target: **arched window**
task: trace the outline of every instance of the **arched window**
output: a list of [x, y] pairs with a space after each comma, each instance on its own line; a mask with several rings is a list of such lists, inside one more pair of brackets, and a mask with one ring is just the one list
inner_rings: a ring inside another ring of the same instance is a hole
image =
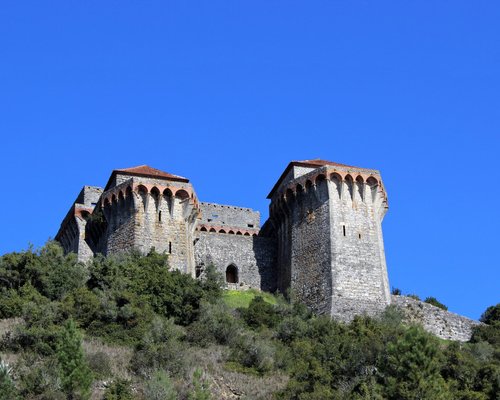
[[226, 270], [226, 282], [229, 283], [237, 283], [238, 281], [238, 272], [237, 267], [232, 264], [228, 266]]

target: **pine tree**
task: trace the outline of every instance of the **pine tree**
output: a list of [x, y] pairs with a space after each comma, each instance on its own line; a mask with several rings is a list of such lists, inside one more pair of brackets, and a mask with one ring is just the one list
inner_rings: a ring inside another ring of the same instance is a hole
[[90, 396], [90, 389], [92, 382], [92, 374], [85, 360], [81, 342], [82, 342], [82, 336], [72, 319], [65, 323], [57, 348], [57, 356], [59, 364], [59, 373], [63, 389], [67, 394], [69, 399], [88, 399]]
[[438, 343], [436, 339], [419, 327], [414, 326], [408, 329], [406, 333], [395, 343], [388, 345], [387, 363], [385, 368], [386, 382], [385, 388], [389, 399], [423, 400], [428, 399], [438, 400], [451, 398], [449, 391], [444, 380], [440, 374], [440, 364]]

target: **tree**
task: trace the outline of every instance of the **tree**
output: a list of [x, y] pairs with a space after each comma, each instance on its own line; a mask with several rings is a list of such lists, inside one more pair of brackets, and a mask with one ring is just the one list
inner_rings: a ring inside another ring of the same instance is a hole
[[450, 393], [444, 380], [440, 374], [441, 363], [437, 339], [425, 332], [421, 327], [413, 326], [408, 329], [403, 336], [394, 343], [388, 345], [387, 354], [387, 361], [385, 367], [385, 389], [388, 398], [396, 400], [403, 399], [410, 400], [431, 399], [435, 400], [442, 399], [450, 399]]
[[92, 376], [91, 371], [86, 362], [81, 344], [82, 336], [78, 330], [73, 320], [69, 319], [65, 324], [57, 347], [57, 357], [59, 365], [59, 373], [64, 391], [68, 394], [68, 399], [88, 399], [90, 395], [90, 389], [92, 381]]
[[486, 324], [491, 324], [495, 322], [500, 322], [500, 303], [496, 304], [496, 305], [488, 307], [482, 315], [480, 319], [480, 321]]

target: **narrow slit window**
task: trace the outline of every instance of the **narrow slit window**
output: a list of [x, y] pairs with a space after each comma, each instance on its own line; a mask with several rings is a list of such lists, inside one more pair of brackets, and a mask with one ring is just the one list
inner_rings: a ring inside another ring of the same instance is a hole
[[342, 227], [343, 231], [343, 235], [345, 238], [346, 234], [346, 226], [344, 225]]
[[361, 239], [361, 233], [358, 233], [358, 238]]
[[162, 221], [161, 217], [162, 219], [162, 213], [163, 212], [159, 211], [158, 216], [158, 221], [161, 222]]
[[169, 254], [173, 253], [172, 252], [172, 242], [169, 242]]

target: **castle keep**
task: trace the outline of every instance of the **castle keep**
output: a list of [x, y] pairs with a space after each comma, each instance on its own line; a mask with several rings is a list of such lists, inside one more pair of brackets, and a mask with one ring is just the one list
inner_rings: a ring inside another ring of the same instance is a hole
[[62, 223], [56, 238], [67, 252], [76, 252], [80, 261], [85, 261], [99, 253], [106, 255], [126, 251], [133, 248], [146, 253], [152, 248], [168, 254], [171, 267], [196, 277], [200, 276], [208, 265], [213, 264], [223, 274], [229, 287], [238, 288], [256, 288], [267, 291], [279, 290], [284, 293], [291, 290], [314, 311], [347, 320], [360, 313], [374, 314], [384, 309], [391, 301], [384, 251], [381, 223], [387, 209], [387, 197], [378, 171], [355, 167], [317, 159], [291, 162], [268, 194], [270, 201], [269, 219], [261, 226], [259, 213], [248, 208], [210, 203], [200, 201], [188, 179], [146, 166], [114, 170], [104, 188], [84, 186]]

